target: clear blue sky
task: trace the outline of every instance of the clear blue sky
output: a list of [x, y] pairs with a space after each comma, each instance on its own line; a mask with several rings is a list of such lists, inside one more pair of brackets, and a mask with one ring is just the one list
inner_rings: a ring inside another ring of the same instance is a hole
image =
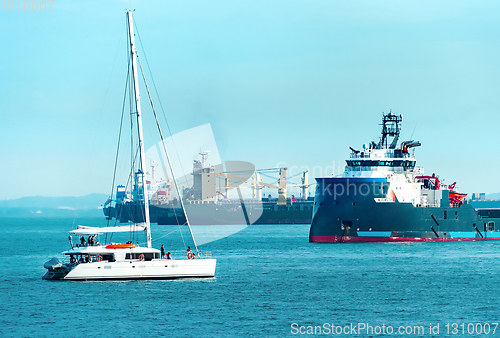
[[1, 115], [0, 136], [2, 163], [0, 167], [0, 199], [12, 199], [31, 195], [72, 196], [109, 192], [125, 74], [125, 8], [136, 9], [134, 16], [173, 134], [206, 123], [211, 124], [222, 160], [244, 160], [254, 163], [257, 168], [290, 167], [293, 175], [306, 168], [318, 175], [327, 173], [333, 165], [337, 174], [349, 153], [349, 146], [356, 148], [379, 137], [381, 115], [390, 109], [403, 116], [403, 140], [412, 137], [423, 144], [417, 151], [417, 164], [425, 167], [426, 173], [435, 173], [465, 192], [500, 192], [500, 185], [497, 180], [500, 112], [500, 1], [337, 1], [333, 0], [273, 1], [69, 1], [55, 0], [50, 11], [0, 10], [1, 45], [0, 68]]

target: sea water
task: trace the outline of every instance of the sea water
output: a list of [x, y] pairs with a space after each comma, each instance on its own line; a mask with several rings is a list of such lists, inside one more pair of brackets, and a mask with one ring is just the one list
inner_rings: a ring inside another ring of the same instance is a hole
[[[0, 337], [226, 337], [245, 336], [284, 337], [309, 336], [313, 333], [329, 336], [362, 337], [419, 336], [424, 337], [499, 336], [500, 308], [499, 276], [500, 270], [500, 242], [399, 243], [383, 244], [317, 244], [308, 242], [309, 225], [259, 225], [236, 228], [229, 226], [212, 228], [215, 233], [225, 229], [231, 235], [201, 245], [202, 250], [211, 252], [218, 261], [215, 278], [141, 281], [70, 282], [42, 280], [44, 262], [68, 249], [68, 231], [75, 227], [73, 219], [25, 218], [5, 218], [0, 221]], [[158, 248], [163, 244], [178, 257], [182, 256], [189, 241], [175, 226], [152, 225], [154, 246]], [[88, 218], [87, 226], [100, 221]], [[176, 249], [172, 240], [175, 236], [179, 242]]]

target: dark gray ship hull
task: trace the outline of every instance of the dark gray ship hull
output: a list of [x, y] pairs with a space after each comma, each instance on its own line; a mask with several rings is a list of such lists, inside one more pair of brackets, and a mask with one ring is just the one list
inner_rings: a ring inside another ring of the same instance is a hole
[[[242, 204], [224, 203], [185, 204], [186, 210], [189, 220], [192, 225], [224, 225], [257, 224], [307, 224], [311, 222], [313, 201], [302, 201], [293, 203], [289, 202], [285, 205], [278, 205], [277, 202], [250, 202], [246, 201]], [[170, 210], [158, 216], [158, 224], [167, 225], [178, 224], [175, 216], [182, 221], [186, 221], [180, 208], [175, 214]]]
[[450, 206], [447, 191], [443, 191], [439, 205], [428, 207], [415, 206], [411, 203], [400, 203], [394, 195], [390, 197], [390, 185], [385, 178], [316, 178], [317, 184], [315, 197], [314, 208], [309, 237], [310, 242], [328, 242], [332, 243], [349, 242], [379, 242], [483, 240], [500, 239], [500, 233], [494, 224], [499, 224], [500, 218], [492, 217], [482, 217], [470, 204], [465, 204], [455, 207]]
[[[270, 201], [267, 199], [261, 202], [255, 201], [243, 201], [243, 203], [197, 203], [185, 204], [190, 223], [193, 225], [229, 225], [252, 224], [310, 224], [312, 216], [313, 204], [313, 200], [301, 200], [294, 202], [288, 200], [286, 204], [282, 205], [277, 205], [277, 199]], [[151, 221], [160, 225], [171, 225], [184, 224], [186, 219], [180, 205], [173, 206], [169, 204], [162, 205], [150, 205], [150, 217]], [[103, 209], [105, 216], [118, 219], [120, 223], [133, 222], [144, 222], [143, 208], [135, 203], [130, 202], [125, 204]]]

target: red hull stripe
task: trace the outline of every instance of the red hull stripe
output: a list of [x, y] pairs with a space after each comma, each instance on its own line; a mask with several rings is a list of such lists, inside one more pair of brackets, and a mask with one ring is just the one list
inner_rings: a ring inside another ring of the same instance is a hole
[[310, 242], [331, 243], [364, 242], [434, 242], [457, 241], [475, 241], [496, 240], [500, 240], [500, 238], [418, 238], [396, 237], [353, 237], [347, 236], [343, 237], [339, 236], [310, 236]]

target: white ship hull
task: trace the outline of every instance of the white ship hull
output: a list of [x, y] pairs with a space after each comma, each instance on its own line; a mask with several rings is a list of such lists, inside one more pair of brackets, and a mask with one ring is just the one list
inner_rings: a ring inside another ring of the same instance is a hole
[[195, 259], [171, 260], [160, 259], [148, 261], [134, 261], [136, 260], [117, 262], [99, 262], [83, 263], [71, 265], [66, 265], [47, 272], [43, 279], [56, 279], [81, 281], [84, 280], [123, 280], [146, 279], [164, 279], [202, 277], [214, 277], [216, 264], [216, 259]]

